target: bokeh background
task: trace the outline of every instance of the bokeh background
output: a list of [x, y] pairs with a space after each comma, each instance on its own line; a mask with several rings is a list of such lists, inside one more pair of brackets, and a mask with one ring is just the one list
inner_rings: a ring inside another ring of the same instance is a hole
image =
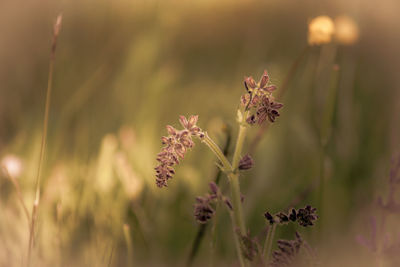
[[[215, 157], [200, 143], [188, 154], [168, 188], [160, 189], [155, 186], [154, 168], [156, 155], [161, 148], [160, 137], [166, 134], [165, 124], [178, 125], [178, 115], [199, 114], [199, 124], [223, 147], [228, 132], [234, 139], [237, 133], [235, 117], [240, 97], [244, 92], [243, 77], [251, 75], [257, 79], [266, 68], [273, 83], [279, 87], [288, 79], [286, 94], [280, 100], [285, 105], [277, 122], [267, 130], [253, 152], [255, 167], [241, 176], [246, 221], [250, 230], [262, 243], [266, 223], [263, 217], [265, 211], [277, 212], [290, 206], [318, 205], [318, 183], [321, 171], [321, 149], [319, 135], [322, 114], [329, 103], [329, 93], [334, 87], [336, 94], [330, 127], [331, 135], [324, 156], [324, 202], [319, 226], [301, 230], [289, 225], [278, 230], [277, 237], [291, 238], [298, 229], [317, 252], [324, 266], [370, 266], [374, 266], [376, 256], [356, 241], [358, 235], [370, 236], [369, 218], [380, 218], [381, 214], [375, 204], [379, 196], [386, 199], [391, 158], [400, 150], [400, 79], [400, 26], [398, 15], [400, 5], [397, 0], [309, 1], [122, 1], [86, 1], [0, 1], [0, 156], [3, 164], [19, 183], [24, 201], [31, 210], [34, 197], [35, 176], [38, 164], [53, 23], [57, 15], [62, 11], [63, 21], [57, 47], [46, 154], [43, 173], [41, 200], [33, 261], [38, 266], [185, 266], [198, 226], [193, 217], [194, 197], [205, 194], [216, 172]], [[25, 264], [28, 245], [29, 228], [14, 187], [3, 172], [0, 179], [0, 266], [18, 266]], [[309, 47], [301, 58], [295, 71], [288, 80], [289, 69], [307, 46], [307, 27], [311, 19], [320, 15], [352, 17], [359, 29], [359, 38], [353, 45], [343, 45], [333, 42], [327, 45]], [[194, 266], [233, 266], [237, 265], [229, 214], [222, 208], [217, 216], [215, 248], [211, 249], [211, 230], [207, 231]], [[398, 234], [397, 228], [383, 229], [392, 243]], [[252, 127], [248, 137], [245, 153], [258, 131], [258, 127]], [[220, 185], [228, 195], [226, 179]]]

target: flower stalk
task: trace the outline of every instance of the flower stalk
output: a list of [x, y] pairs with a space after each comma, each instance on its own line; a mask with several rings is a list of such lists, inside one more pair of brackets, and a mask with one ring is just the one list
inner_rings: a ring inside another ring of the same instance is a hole
[[233, 169], [230, 163], [224, 154], [216, 143], [209, 137], [207, 133], [205, 133], [203, 141], [215, 155], [218, 158], [222, 165], [224, 173], [228, 173], [233, 171]]
[[194, 115], [188, 117], [180, 116], [180, 123], [183, 129], [179, 130], [169, 125], [167, 126], [168, 136], [163, 136], [161, 139], [164, 146], [161, 151], [157, 156], [158, 165], [155, 169], [156, 173], [156, 185], [159, 187], [167, 187], [167, 182], [172, 178], [175, 173], [174, 166], [178, 165], [185, 155], [187, 151], [194, 147], [193, 138], [200, 139], [202, 143], [206, 144], [219, 160], [218, 168], [228, 177], [231, 194], [231, 199], [222, 195], [215, 183], [210, 184], [211, 193], [204, 197], [197, 197], [196, 200], [194, 216], [199, 223], [205, 225], [213, 216], [216, 212], [210, 204], [217, 200], [225, 202], [230, 212], [233, 228], [233, 233], [239, 261], [241, 267], [247, 267], [249, 261], [253, 261], [255, 256], [258, 252], [258, 246], [254, 240], [250, 238], [250, 233], [247, 229], [245, 223], [242, 210], [242, 197], [239, 180], [239, 171], [249, 169], [253, 166], [253, 161], [250, 155], [242, 156], [242, 152], [245, 141], [248, 126], [257, 124], [261, 125], [268, 121], [272, 124], [280, 114], [278, 110], [284, 105], [275, 101], [272, 92], [276, 90], [276, 86], [269, 84], [269, 75], [266, 70], [257, 84], [252, 77], [246, 77], [244, 83], [246, 93], [242, 95], [239, 109], [237, 115], [237, 121], [239, 125], [239, 129], [233, 156], [231, 163], [227, 158], [217, 144], [209, 137], [207, 133], [197, 126], [198, 116]]

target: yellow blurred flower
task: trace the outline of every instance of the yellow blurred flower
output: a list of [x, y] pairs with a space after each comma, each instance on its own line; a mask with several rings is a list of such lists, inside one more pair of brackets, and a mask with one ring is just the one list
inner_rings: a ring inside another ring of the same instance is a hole
[[358, 41], [359, 35], [359, 31], [358, 26], [354, 20], [351, 17], [347, 16], [339, 16], [335, 18], [335, 38], [338, 43], [345, 45], [351, 45]]
[[311, 20], [308, 27], [308, 41], [309, 45], [319, 45], [323, 44], [330, 43], [332, 39], [332, 35], [334, 34], [335, 30], [335, 26], [331, 18], [327, 16], [319, 16]]

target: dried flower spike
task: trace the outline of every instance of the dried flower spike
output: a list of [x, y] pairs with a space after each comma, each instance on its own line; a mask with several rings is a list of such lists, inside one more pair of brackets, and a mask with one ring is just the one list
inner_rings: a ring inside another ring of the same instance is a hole
[[180, 116], [180, 122], [184, 128], [183, 130], [176, 130], [173, 126], [167, 125], [166, 128], [169, 135], [161, 137], [162, 144], [165, 145], [157, 156], [157, 160], [160, 164], [155, 168], [156, 172], [156, 183], [158, 187], [167, 187], [167, 181], [172, 178], [175, 173], [173, 166], [179, 164], [181, 158], [183, 159], [188, 149], [194, 148], [194, 143], [191, 137], [197, 137], [201, 139], [204, 135], [201, 129], [196, 125], [199, 116], [190, 116], [188, 120], [185, 116]]

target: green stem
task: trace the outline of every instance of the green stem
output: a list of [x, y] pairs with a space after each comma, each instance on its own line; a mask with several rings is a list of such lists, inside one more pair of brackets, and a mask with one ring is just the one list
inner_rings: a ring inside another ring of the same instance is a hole
[[[232, 162], [232, 167], [234, 171], [236, 171], [239, 164], [240, 159], [244, 141], [246, 134], [247, 127], [243, 125], [240, 125], [238, 136], [237, 140], [233, 157]], [[244, 117], [246, 117], [245, 115]]]
[[220, 204], [218, 201], [215, 208], [215, 215], [212, 223], [211, 236], [211, 253], [210, 262], [210, 266], [215, 266], [216, 247], [217, 241], [217, 225], [219, 212], [218, 211], [220, 208]]
[[210, 149], [220, 161], [221, 162], [224, 169], [223, 171], [226, 173], [228, 173], [232, 171], [232, 167], [231, 165], [217, 144], [209, 137], [207, 133], [205, 133], [205, 136], [202, 140]]
[[[191, 266], [199, 250], [202, 241], [205, 235], [206, 230], [209, 224], [201, 224], [199, 227], [188, 258], [186, 266], [188, 267]], [[213, 260], [215, 252], [216, 242], [216, 227], [217, 217], [219, 213], [217, 211], [219, 208], [219, 204], [217, 201], [216, 210], [216, 214], [214, 218], [213, 223], [211, 234], [212, 238], [211, 247], [212, 256], [211, 257], [211, 266], [213, 266], [214, 260]], [[226, 132], [226, 141], [224, 146], [223, 153], [226, 157], [229, 151], [231, 140], [231, 135], [229, 127], [225, 126], [224, 128]], [[214, 179], [213, 179], [218, 186], [220, 180], [223, 173], [221, 169], [218, 168]]]
[[[323, 112], [320, 133], [320, 167], [319, 192], [318, 201], [320, 216], [320, 221], [319, 225], [321, 228], [321, 233], [323, 233], [324, 218], [323, 213], [325, 210], [324, 206], [325, 202], [324, 196], [325, 192], [326, 175], [325, 162], [328, 157], [327, 149], [328, 144], [331, 138], [333, 121], [334, 116], [337, 97], [337, 89], [339, 78], [339, 73], [338, 68], [334, 67], [331, 74], [331, 84], [328, 93]], [[333, 53], [336, 53], [335, 49]], [[332, 56], [335, 57], [335, 54]]]
[[[229, 162], [221, 150], [209, 136], [205, 132], [205, 136], [202, 141], [209, 147], [222, 163], [223, 170], [228, 177], [230, 184], [231, 194], [231, 198], [233, 207], [232, 216], [234, 236], [236, 247], [240, 264], [243, 267], [247, 266], [247, 262], [243, 258], [240, 243], [240, 237], [246, 233], [246, 229], [243, 217], [240, 188], [239, 181], [239, 175], [237, 171], [245, 138], [247, 129], [244, 123], [247, 116], [247, 111], [245, 114], [241, 114], [239, 121], [240, 126], [238, 136], [232, 161], [232, 166]], [[239, 229], [239, 233], [235, 232], [237, 227]]]
[[238, 174], [232, 173], [231, 173], [227, 176], [229, 177], [231, 193], [233, 209], [233, 214], [234, 222], [235, 226], [239, 228], [242, 235], [246, 233], [245, 223], [244, 223], [242, 210], [241, 199], [239, 180], [239, 178]]
[[[247, 264], [244, 259], [241, 248], [241, 242], [240, 237], [236, 231], [234, 222], [233, 225], [233, 233], [234, 237], [235, 245], [238, 255], [239, 262], [241, 267], [246, 267], [247, 265]], [[235, 220], [234, 212], [230, 212], [232, 222], [236, 221]]]
[[263, 254], [265, 257], [265, 262], [267, 266], [268, 264], [271, 253], [273, 240], [274, 238], [276, 228], [276, 224], [274, 224], [270, 230], [268, 232], [264, 246], [264, 249]]
[[268, 244], [269, 238], [272, 228], [272, 226], [270, 225], [267, 226], [267, 231], [266, 236], [263, 247], [262, 256], [265, 256], [267, 251]]
[[[233, 225], [239, 229], [240, 235], [236, 233], [234, 234], [239, 260], [242, 258], [242, 254], [239, 237], [246, 234], [246, 228], [243, 216], [241, 198], [239, 179], [239, 175], [237, 171], [244, 142], [246, 134], [246, 126], [241, 124], [239, 130], [238, 136], [232, 161], [232, 170], [234, 171], [229, 173], [228, 176], [230, 183], [231, 194], [233, 209]], [[244, 261], [240, 264], [245, 267], [248, 264]], [[243, 116], [243, 121], [245, 117], [247, 116]]]

